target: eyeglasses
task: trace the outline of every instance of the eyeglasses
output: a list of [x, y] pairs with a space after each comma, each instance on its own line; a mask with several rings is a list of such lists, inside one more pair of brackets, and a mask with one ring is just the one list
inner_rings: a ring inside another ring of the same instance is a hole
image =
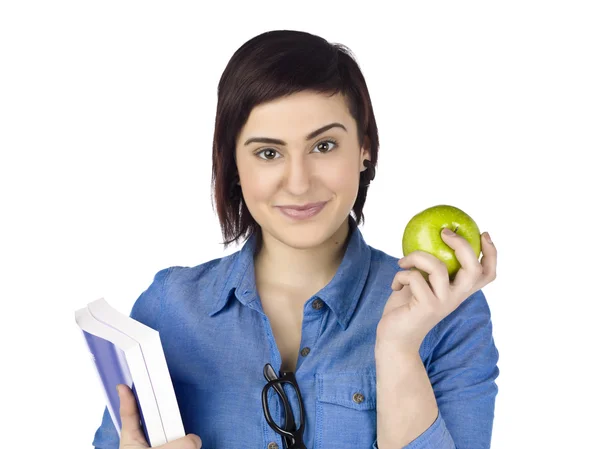
[[[279, 378], [271, 365], [267, 363], [264, 368], [263, 372], [264, 376], [268, 383], [264, 387], [262, 393], [262, 405], [265, 418], [272, 429], [284, 438], [285, 449], [306, 449], [303, 439], [303, 433], [305, 424], [304, 415], [305, 413], [300, 392], [295, 376], [293, 372], [280, 372]], [[282, 428], [273, 420], [269, 410], [267, 395], [270, 387], [274, 388], [277, 394], [283, 403], [285, 414], [284, 428]], [[290, 402], [283, 387], [284, 382], [292, 385], [295, 391], [299, 402], [300, 418], [300, 425], [297, 429]]]

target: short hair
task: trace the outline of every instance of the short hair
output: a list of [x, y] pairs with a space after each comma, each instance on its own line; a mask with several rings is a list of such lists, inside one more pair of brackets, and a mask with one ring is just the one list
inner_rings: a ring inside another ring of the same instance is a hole
[[[340, 93], [344, 96], [350, 113], [356, 122], [359, 147], [363, 145], [365, 136], [369, 138], [370, 162], [376, 167], [379, 144], [377, 127], [367, 86], [358, 64], [350, 49], [343, 44], [331, 43], [320, 37], [306, 32], [289, 30], [274, 30], [259, 35], [246, 42], [233, 54], [221, 76], [218, 86], [218, 97], [212, 153], [212, 175], [213, 211], [216, 205], [225, 247], [256, 234], [261, 238], [260, 227], [250, 213], [242, 197], [235, 157], [235, 147], [237, 139], [253, 108], [258, 105], [302, 91], [306, 91], [334, 95]], [[364, 221], [363, 209], [366, 199], [369, 179], [360, 183], [358, 194], [352, 209], [358, 224]], [[368, 176], [366, 169], [359, 177]]]

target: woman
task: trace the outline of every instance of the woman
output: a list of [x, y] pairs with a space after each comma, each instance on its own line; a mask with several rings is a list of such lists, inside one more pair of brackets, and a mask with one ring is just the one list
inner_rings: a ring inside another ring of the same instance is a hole
[[[159, 331], [188, 436], [161, 447], [218, 449], [303, 447], [314, 448], [489, 448], [495, 404], [498, 353], [493, 341], [490, 311], [481, 288], [495, 278], [496, 251], [486, 232], [482, 237], [483, 255], [481, 264], [462, 236], [441, 236], [454, 250], [463, 268], [451, 283], [445, 266], [433, 256], [418, 251], [399, 260], [366, 244], [359, 229], [369, 184], [374, 179], [379, 145], [377, 127], [365, 81], [349, 50], [310, 34], [296, 31], [271, 31], [251, 39], [234, 54], [220, 79], [213, 151], [213, 183], [217, 210], [226, 245], [247, 239], [239, 252], [192, 267], [172, 267], [161, 270], [135, 303], [130, 316]], [[146, 447], [131, 390], [121, 387], [122, 449]], [[103, 449], [120, 447], [117, 433], [106, 410], [93, 444]], [[417, 269], [429, 273], [428, 283]], [[278, 434], [274, 422], [286, 431]]]

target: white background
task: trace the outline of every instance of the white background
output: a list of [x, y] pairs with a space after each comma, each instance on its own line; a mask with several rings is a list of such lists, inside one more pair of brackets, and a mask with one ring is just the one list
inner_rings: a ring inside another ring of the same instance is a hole
[[104, 408], [104, 399], [73, 316], [75, 310], [102, 296], [126, 314], [158, 270], [173, 265], [194, 266], [237, 249], [222, 250], [219, 225], [210, 200], [211, 149], [218, 80], [233, 52], [253, 36], [272, 29], [300, 29], [349, 46], [357, 58], [369, 86], [381, 139], [379, 168], [368, 197], [362, 231], [369, 245], [400, 257], [403, 227], [414, 214], [434, 204], [452, 204], [468, 212], [493, 239], [499, 252], [497, 281], [483, 289], [491, 306], [500, 372], [492, 449], [598, 447], [598, 384], [598, 213], [600, 129], [600, 15], [595, 1], [500, 1], [496, 2], [389, 2], [333, 2], [217, 2], [208, 6], [200, 2], [64, 1], [43, 2], [7, 1], [0, 6], [0, 193], [1, 197], [0, 270], [2, 283], [1, 348], [2, 447], [90, 448]]

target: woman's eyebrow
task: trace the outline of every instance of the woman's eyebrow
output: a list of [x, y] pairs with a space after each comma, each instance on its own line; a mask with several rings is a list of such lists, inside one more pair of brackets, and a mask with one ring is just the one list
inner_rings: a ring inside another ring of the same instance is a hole
[[[283, 140], [266, 137], [252, 137], [247, 140], [244, 144], [245, 146], [251, 143], [255, 142], [271, 144], [275, 144], [284, 146], [288, 145]], [[347, 132], [346, 126], [336, 122], [324, 126], [310, 133], [306, 137], [307, 141], [312, 139], [324, 132], [332, 128], [337, 127], [341, 128]]]

